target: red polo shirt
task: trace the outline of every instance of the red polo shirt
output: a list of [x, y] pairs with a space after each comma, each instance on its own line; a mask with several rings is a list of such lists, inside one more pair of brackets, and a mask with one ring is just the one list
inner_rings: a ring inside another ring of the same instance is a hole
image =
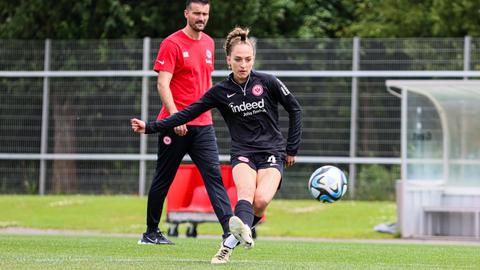
[[[170, 84], [170, 89], [177, 109], [181, 110], [202, 97], [205, 92], [211, 87], [211, 73], [214, 68], [214, 40], [206, 34], [202, 32], [200, 40], [194, 40], [189, 37], [180, 29], [162, 41], [153, 69], [157, 72], [161, 71], [165, 71], [173, 74]], [[209, 110], [187, 124], [200, 126], [212, 124], [212, 117]], [[170, 115], [163, 105], [156, 120], [165, 118]]]

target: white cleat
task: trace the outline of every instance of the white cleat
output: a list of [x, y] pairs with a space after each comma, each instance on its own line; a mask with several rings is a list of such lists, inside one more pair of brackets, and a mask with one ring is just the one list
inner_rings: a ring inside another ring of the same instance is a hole
[[225, 246], [224, 245], [223, 240], [220, 245], [220, 249], [219, 250], [214, 256], [211, 260], [211, 264], [224, 264], [229, 262], [230, 255], [232, 254], [233, 249]]
[[244, 224], [242, 220], [236, 216], [232, 216], [229, 220], [229, 227], [230, 231], [235, 237], [246, 249], [250, 249], [254, 247], [254, 242], [252, 236], [251, 230], [248, 225]]

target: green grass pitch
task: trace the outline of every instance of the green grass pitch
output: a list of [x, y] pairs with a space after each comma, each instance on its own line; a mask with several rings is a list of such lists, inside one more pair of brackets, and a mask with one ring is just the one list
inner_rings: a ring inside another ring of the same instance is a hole
[[[140, 235], [145, 229], [146, 199], [135, 196], [28, 196], [2, 195], [0, 199], [0, 228], [11, 227], [20, 227], [44, 229], [83, 230], [109, 233], [131, 233]], [[314, 200], [282, 200], [274, 199], [268, 207], [266, 215], [266, 222], [258, 227], [258, 235], [269, 236], [309, 237], [359, 239], [392, 238], [395, 236], [373, 232], [373, 227], [378, 224], [396, 221], [396, 208], [394, 202], [379, 202], [341, 201], [331, 204], [324, 204]], [[199, 235], [221, 235], [221, 229], [218, 223], [205, 223], [198, 226]], [[165, 210], [162, 217], [161, 230], [166, 231], [169, 225], [165, 223]], [[186, 229], [181, 226], [180, 231], [184, 233]]]
[[[257, 229], [259, 237], [253, 250], [236, 249], [228, 265], [211, 265], [210, 260], [219, 248], [221, 230], [218, 223], [200, 224], [198, 228], [200, 236], [210, 236], [195, 238], [171, 238], [177, 244], [173, 246], [160, 246], [140, 245], [136, 243], [145, 228], [145, 218], [146, 198], [131, 196], [10, 196], [2, 195], [0, 201], [0, 269], [196, 269], [364, 269], [479, 269], [480, 259], [479, 244], [463, 245], [443, 244], [388, 243], [395, 239], [395, 235], [381, 234], [373, 231], [373, 225], [395, 221], [395, 204], [391, 202], [371, 202], [341, 201], [329, 205], [310, 200], [274, 200], [269, 207], [267, 214], [267, 222]], [[25, 235], [12, 233], [21, 228], [40, 229], [68, 230], [69, 235]], [[168, 225], [162, 221], [161, 228], [166, 231]], [[186, 228], [180, 227], [180, 234], [184, 233]], [[318, 239], [303, 240], [306, 236]], [[327, 238], [331, 240], [321, 240], [317, 238]]]
[[257, 239], [255, 248], [249, 251], [237, 246], [232, 256], [230, 263], [226, 265], [210, 265], [210, 259], [218, 248], [219, 240], [183, 238], [174, 239], [177, 245], [169, 246], [137, 245], [137, 238], [127, 237], [84, 236], [32, 235], [0, 235], [0, 269], [194, 269], [383, 269], [478, 269], [480, 262], [478, 246], [462, 246], [413, 244], [377, 244], [288, 241], [266, 240]]

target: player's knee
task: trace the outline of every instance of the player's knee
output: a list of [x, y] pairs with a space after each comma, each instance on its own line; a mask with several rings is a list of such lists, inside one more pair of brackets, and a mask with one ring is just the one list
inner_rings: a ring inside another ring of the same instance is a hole
[[253, 204], [254, 212], [257, 213], [263, 213], [268, 205], [269, 203], [270, 202], [261, 196], [255, 196], [255, 198]]

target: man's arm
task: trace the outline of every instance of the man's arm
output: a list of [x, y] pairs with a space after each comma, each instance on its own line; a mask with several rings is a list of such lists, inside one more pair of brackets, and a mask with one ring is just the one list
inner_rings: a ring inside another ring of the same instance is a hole
[[[169, 72], [163, 71], [159, 71], [157, 81], [157, 90], [163, 105], [165, 106], [168, 112], [172, 115], [178, 111], [175, 104], [170, 88], [170, 82], [172, 78], [173, 74]], [[174, 128], [175, 133], [180, 136], [184, 136], [188, 131], [185, 124]]]

